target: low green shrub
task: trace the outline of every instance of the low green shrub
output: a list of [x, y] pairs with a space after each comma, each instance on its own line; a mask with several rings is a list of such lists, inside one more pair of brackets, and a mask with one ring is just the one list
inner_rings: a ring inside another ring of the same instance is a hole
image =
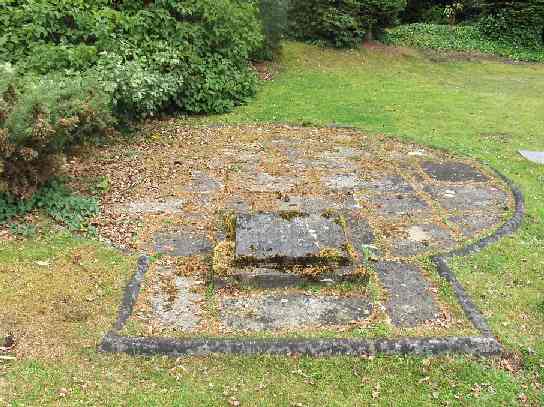
[[476, 26], [458, 26], [438, 25], [418, 23], [401, 26], [387, 30], [383, 39], [384, 43], [391, 45], [441, 50], [476, 52], [495, 55], [515, 60], [537, 62], [544, 62], [544, 48], [535, 48], [515, 46], [506, 41], [494, 40], [485, 37]]
[[112, 134], [115, 121], [111, 114], [110, 97], [99, 90], [100, 86], [95, 81], [77, 76], [66, 78], [59, 74], [37, 77], [32, 76], [18, 77], [14, 69], [9, 65], [0, 65], [0, 180], [4, 181], [4, 191], [18, 198], [28, 198], [58, 172], [64, 154], [68, 149]]
[[385, 28], [395, 24], [399, 14], [406, 6], [406, 0], [345, 0], [333, 2], [326, 0], [292, 0], [289, 15], [289, 32], [296, 39], [328, 44], [337, 47], [354, 47], [360, 44], [364, 37], [380, 36]]
[[[5, 224], [14, 218], [23, 216], [34, 210], [42, 210], [60, 224], [72, 231], [89, 231], [89, 220], [99, 214], [99, 205], [95, 198], [79, 196], [75, 194], [58, 179], [53, 179], [45, 185], [29, 198], [25, 199], [17, 199], [5, 193], [0, 193], [0, 224]], [[16, 226], [14, 227], [20, 230], [20, 227]]]
[[482, 33], [489, 38], [513, 44], [512, 45], [536, 48], [544, 46], [544, 0], [524, 0], [518, 1], [492, 0], [483, 0], [481, 5], [482, 9], [482, 17], [479, 23], [479, 27]]

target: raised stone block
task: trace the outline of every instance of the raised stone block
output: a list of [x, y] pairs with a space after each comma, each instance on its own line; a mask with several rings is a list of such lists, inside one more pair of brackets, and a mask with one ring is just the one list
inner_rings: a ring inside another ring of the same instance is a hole
[[256, 214], [254, 215], [238, 215], [236, 226], [236, 246], [235, 257], [238, 262], [248, 264], [268, 263], [293, 264], [327, 263], [333, 260], [339, 263], [347, 263], [351, 260], [347, 250], [347, 240], [346, 235], [338, 219], [328, 218], [318, 214], [304, 215], [299, 215], [292, 217], [283, 217], [278, 214]]

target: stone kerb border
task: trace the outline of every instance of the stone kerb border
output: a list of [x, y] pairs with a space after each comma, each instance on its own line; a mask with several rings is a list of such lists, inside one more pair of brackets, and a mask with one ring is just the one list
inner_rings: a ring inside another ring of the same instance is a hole
[[390, 339], [278, 339], [271, 340], [233, 339], [212, 338], [208, 339], [183, 339], [148, 337], [134, 337], [118, 335], [130, 317], [139, 294], [142, 282], [149, 267], [149, 258], [143, 255], [139, 260], [137, 270], [127, 286], [113, 329], [104, 336], [98, 347], [99, 351], [137, 355], [200, 356], [212, 354], [244, 354], [249, 355], [260, 354], [325, 356], [344, 355], [357, 356], [383, 354], [417, 355], [464, 354], [483, 356], [499, 355], [504, 349], [494, 336], [485, 318], [468, 295], [447, 263], [449, 259], [460, 256], [465, 256], [479, 251], [518, 230], [522, 223], [525, 211], [523, 194], [510, 179], [495, 170], [498, 176], [507, 183], [515, 200], [515, 208], [513, 216], [494, 233], [478, 241], [458, 250], [432, 257], [440, 276], [449, 282], [465, 314], [482, 336], [458, 337], [434, 337], [423, 338], [409, 337]]

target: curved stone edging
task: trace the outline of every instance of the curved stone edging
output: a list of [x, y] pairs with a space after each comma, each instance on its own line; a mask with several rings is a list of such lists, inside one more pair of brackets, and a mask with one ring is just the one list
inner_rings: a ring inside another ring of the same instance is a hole
[[523, 194], [511, 180], [498, 171], [494, 170], [497, 175], [508, 185], [515, 201], [515, 207], [513, 216], [492, 234], [460, 249], [457, 249], [442, 255], [434, 256], [431, 258], [438, 270], [439, 275], [447, 280], [452, 287], [467, 317], [473, 324], [485, 337], [489, 337], [493, 336], [492, 331], [483, 315], [468, 295], [459, 281], [448, 265], [447, 260], [456, 257], [461, 257], [476, 253], [501, 239], [501, 238], [514, 233], [520, 228], [524, 217], [525, 209]]
[[301, 354], [311, 356], [349, 355], [354, 356], [382, 354], [421, 355], [429, 354], [434, 355], [449, 353], [458, 353], [485, 356], [496, 355], [502, 353], [502, 347], [493, 334], [485, 318], [468, 295], [447, 263], [448, 259], [459, 256], [465, 256], [479, 251], [506, 236], [514, 233], [521, 225], [525, 213], [523, 194], [508, 177], [495, 170], [498, 176], [506, 182], [515, 200], [515, 210], [513, 216], [492, 234], [468, 246], [431, 258], [438, 270], [439, 275], [450, 283], [467, 317], [483, 336], [469, 337], [425, 338], [371, 339], [367, 340], [345, 339], [286, 339], [264, 340], [238, 339], [183, 339], [148, 337], [131, 337], [118, 335], [131, 315], [140, 291], [142, 281], [149, 267], [149, 259], [146, 255], [139, 258], [137, 270], [128, 284], [118, 313], [118, 317], [112, 330], [105, 335], [98, 348], [101, 352], [124, 353], [135, 355], [201, 356], [217, 353], [230, 354], [274, 354], [278, 355]]

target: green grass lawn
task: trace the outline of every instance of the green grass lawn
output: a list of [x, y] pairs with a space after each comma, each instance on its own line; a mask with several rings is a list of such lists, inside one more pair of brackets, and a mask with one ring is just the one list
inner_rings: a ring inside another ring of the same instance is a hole
[[196, 123], [284, 122], [323, 125], [334, 123], [358, 127], [371, 134], [382, 133], [422, 144], [451, 150], [486, 162], [514, 180], [524, 192], [527, 202], [527, 216], [521, 231], [474, 256], [455, 261], [454, 270], [490, 322], [500, 340], [511, 354], [507, 357], [493, 360], [462, 357], [419, 358], [379, 357], [373, 358], [221, 357], [175, 359], [159, 358], [135, 358], [98, 354], [94, 348], [113, 321], [121, 291], [133, 269], [135, 258], [126, 258], [100, 244], [52, 232], [30, 240], [0, 243], [0, 329], [15, 325], [23, 343], [17, 361], [0, 361], [0, 405], [206, 405], [335, 406], [368, 405], [401, 406], [428, 405], [539, 405], [543, 403], [544, 358], [544, 168], [525, 161], [516, 153], [519, 148], [544, 150], [544, 66], [455, 61], [433, 63], [413, 50], [392, 48], [341, 52], [291, 43], [285, 47], [281, 71], [273, 81], [264, 83], [256, 99], [228, 115], [189, 120]]

